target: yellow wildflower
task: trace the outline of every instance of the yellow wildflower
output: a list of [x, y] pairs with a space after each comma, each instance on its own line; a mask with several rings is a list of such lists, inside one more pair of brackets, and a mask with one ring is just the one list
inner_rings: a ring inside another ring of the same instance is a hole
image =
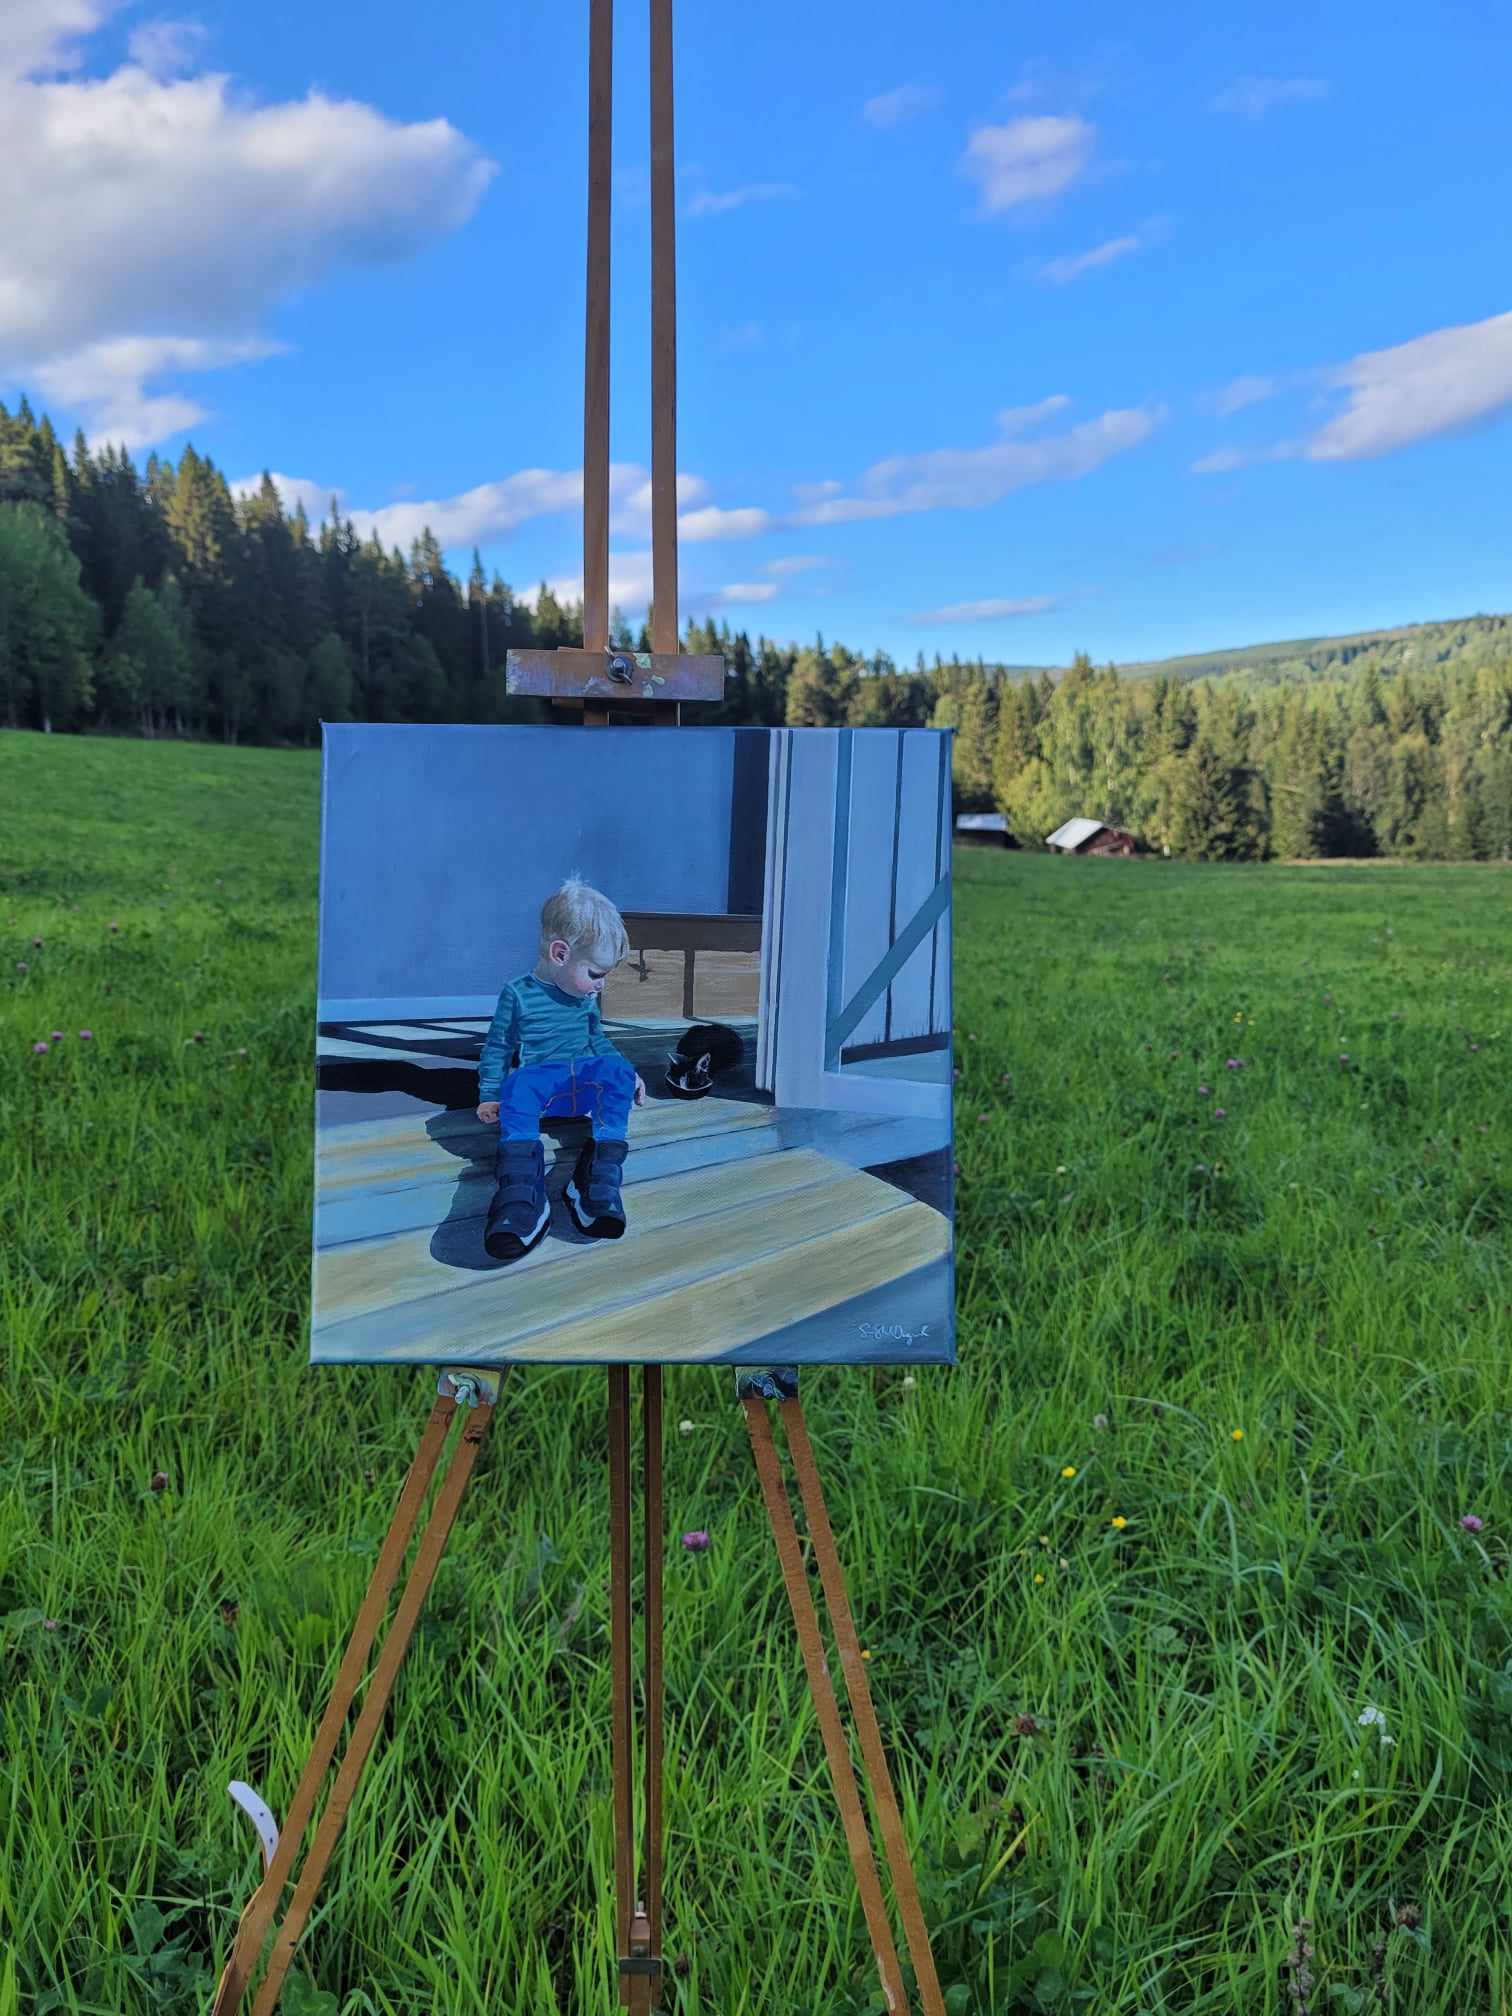
[[1114, 1528], [1121, 1530], [1127, 1525], [1128, 1521], [1123, 1515], [1115, 1515], [1110, 1522]]
[[1063, 1478], [1072, 1478], [1077, 1474], [1075, 1466], [1067, 1466], [1063, 1467], [1061, 1474]]
[[1244, 1430], [1236, 1428], [1231, 1434], [1231, 1439], [1236, 1442], [1244, 1438]]
[[1036, 1584], [1043, 1584], [1045, 1580], [1043, 1573], [1036, 1573], [1033, 1579]]

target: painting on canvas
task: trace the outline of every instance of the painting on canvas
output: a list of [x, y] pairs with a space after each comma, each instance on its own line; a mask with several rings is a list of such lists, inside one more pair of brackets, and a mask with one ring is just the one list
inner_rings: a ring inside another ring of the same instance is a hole
[[324, 728], [311, 1359], [315, 1362], [462, 1365], [710, 1362], [768, 1364], [953, 1362], [949, 735], [939, 730], [682, 729], [329, 724]]

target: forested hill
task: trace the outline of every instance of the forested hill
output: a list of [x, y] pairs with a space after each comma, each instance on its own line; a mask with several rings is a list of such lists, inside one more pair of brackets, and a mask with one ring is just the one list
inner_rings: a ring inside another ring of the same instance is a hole
[[[1124, 677], [1169, 677], [1185, 681], [1240, 676], [1257, 685], [1312, 681], [1335, 676], [1357, 661], [1368, 657], [1383, 671], [1485, 664], [1512, 655], [1512, 615], [1478, 615], [1350, 634], [1265, 643], [1150, 661], [1118, 661]], [[999, 668], [1011, 680], [1057, 677], [1060, 668], [1016, 665]]]
[[[1099, 670], [1082, 654], [1063, 672], [918, 656], [912, 667], [820, 637], [802, 648], [711, 622], [687, 624], [686, 647], [726, 657], [726, 697], [696, 717], [713, 724], [952, 727], [956, 808], [1000, 810], [1018, 843], [1036, 846], [1069, 816], [1089, 815], [1132, 829], [1150, 850], [1233, 861], [1329, 855], [1512, 860], [1512, 618], [1477, 618]], [[504, 656], [511, 647], [581, 642], [581, 611], [544, 587], [527, 601], [477, 558], [465, 582], [454, 577], [428, 531], [405, 553], [359, 534], [337, 508], [313, 531], [302, 508], [288, 514], [271, 479], [237, 497], [213, 462], [187, 445], [176, 463], [150, 455], [141, 471], [122, 450], [64, 444], [24, 401], [13, 415], [0, 405], [0, 726], [316, 746], [322, 722], [497, 722], [547, 719], [547, 703], [503, 695]], [[650, 643], [629, 633], [617, 619], [615, 642]]]

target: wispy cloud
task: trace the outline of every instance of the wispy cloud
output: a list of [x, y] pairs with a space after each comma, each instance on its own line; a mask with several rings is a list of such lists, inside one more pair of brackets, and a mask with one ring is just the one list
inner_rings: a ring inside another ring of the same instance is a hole
[[916, 622], [943, 623], [1027, 618], [1050, 612], [1060, 606], [1059, 598], [1041, 595], [1014, 599], [990, 598], [956, 603], [915, 613], [909, 620]]
[[905, 125], [937, 109], [943, 103], [944, 91], [935, 84], [909, 83], [866, 100], [862, 109], [863, 120], [879, 130], [891, 130]]
[[119, 337], [85, 345], [35, 366], [32, 375], [45, 397], [79, 415], [89, 439], [135, 450], [189, 429], [207, 418], [207, 408], [180, 393], [151, 391], [152, 383], [168, 374], [195, 374], [259, 360], [284, 352], [286, 345], [254, 337], [231, 341], [181, 337]]
[[[608, 588], [610, 605], [629, 618], [642, 615], [650, 604], [653, 586], [652, 554], [646, 551], [619, 553], [611, 551]], [[684, 587], [679, 594], [679, 607], [683, 615], [703, 614], [726, 608], [769, 603], [780, 594], [780, 585], [772, 580]], [[583, 585], [581, 575], [564, 575], [548, 581], [549, 590], [561, 601], [581, 601]]]
[[132, 30], [128, 44], [128, 53], [131, 61], [159, 79], [175, 76], [191, 70], [207, 36], [203, 24], [189, 20], [153, 19], [142, 23]]
[[784, 182], [766, 182], [746, 185], [724, 192], [702, 192], [691, 199], [685, 213], [690, 217], [723, 214], [751, 203], [797, 198], [799, 192], [795, 185]]
[[[372, 508], [343, 506], [364, 539], [376, 532], [384, 546], [405, 548], [428, 528], [446, 551], [454, 553], [507, 536], [528, 521], [578, 510], [582, 501], [582, 470], [527, 469], [478, 485], [451, 497], [403, 500]], [[677, 482], [679, 542], [689, 544], [755, 537], [776, 523], [769, 511], [754, 507], [721, 507], [711, 502], [708, 480], [689, 472], [679, 472]], [[642, 541], [650, 537], [652, 492], [649, 474], [642, 464], [616, 463], [610, 468], [610, 527], [616, 537]], [[277, 474], [274, 478], [289, 508], [301, 499], [312, 516], [323, 515], [333, 490], [308, 479]], [[261, 477], [248, 477], [231, 486], [247, 493], [257, 487]]]
[[1260, 403], [1276, 394], [1284, 382], [1282, 378], [1271, 375], [1247, 374], [1236, 378], [1214, 395], [1210, 403], [1212, 410], [1222, 417], [1226, 417], [1249, 406]]
[[1052, 103], [1062, 108], [1087, 104], [1108, 90], [1116, 75], [1126, 74], [1128, 49], [1126, 44], [1109, 43], [1096, 50], [1088, 62], [1075, 69], [1058, 68], [1041, 56], [1023, 61], [1017, 80], [1002, 95], [1003, 101], [1010, 104]]
[[1040, 277], [1055, 284], [1064, 285], [1088, 272], [1112, 263], [1141, 249], [1142, 239], [1136, 234], [1129, 234], [1106, 241], [1082, 254], [1062, 255], [1047, 262], [1040, 270]]
[[1047, 262], [1038, 269], [1039, 279], [1058, 285], [1064, 285], [1088, 273], [1160, 244], [1169, 236], [1170, 220], [1164, 214], [1145, 219], [1132, 231], [1104, 241], [1082, 253], [1062, 255]]
[[765, 330], [759, 322], [751, 320], [736, 324], [730, 325], [721, 330], [716, 340], [721, 351], [743, 351], [761, 346], [765, 340]]
[[771, 575], [783, 578], [794, 576], [829, 564], [827, 557], [815, 555], [794, 555], [768, 561], [763, 570]]
[[1323, 80], [1309, 77], [1279, 78], [1245, 77], [1218, 93], [1211, 102], [1211, 110], [1256, 121], [1278, 105], [1327, 98], [1330, 86]]
[[1285, 439], [1257, 449], [1220, 448], [1192, 465], [1195, 473], [1219, 473], [1260, 461], [1297, 460], [1320, 462], [1372, 459], [1440, 436], [1461, 432], [1485, 423], [1512, 406], [1512, 315], [1511, 311], [1473, 324], [1453, 326], [1281, 381], [1257, 379], [1235, 381], [1236, 385], [1310, 384], [1344, 401], [1330, 419], [1303, 436]]
[[1001, 125], [980, 126], [971, 134], [961, 163], [966, 173], [979, 183], [983, 211], [994, 215], [1020, 204], [1050, 198], [1069, 188], [1087, 169], [1096, 132], [1091, 123], [1075, 117], [1040, 116], [1017, 119]]
[[1162, 406], [1112, 410], [1060, 432], [1021, 438], [1069, 404], [1064, 394], [1028, 406], [1005, 409], [998, 416], [999, 439], [984, 447], [966, 450], [946, 449], [884, 459], [869, 466], [850, 495], [836, 482], [797, 487], [799, 506], [788, 522], [798, 525], [824, 525], [947, 508], [969, 509], [989, 506], [1012, 492], [1044, 482], [1078, 478], [1147, 440], [1166, 416]]

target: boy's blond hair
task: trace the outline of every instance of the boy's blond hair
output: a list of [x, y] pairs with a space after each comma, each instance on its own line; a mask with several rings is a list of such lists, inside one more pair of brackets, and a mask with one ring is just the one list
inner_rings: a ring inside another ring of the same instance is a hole
[[627, 932], [618, 909], [605, 895], [571, 875], [546, 901], [541, 910], [539, 952], [544, 959], [553, 940], [565, 940], [573, 952], [588, 959], [591, 964], [610, 970], [627, 957], [630, 948]]

